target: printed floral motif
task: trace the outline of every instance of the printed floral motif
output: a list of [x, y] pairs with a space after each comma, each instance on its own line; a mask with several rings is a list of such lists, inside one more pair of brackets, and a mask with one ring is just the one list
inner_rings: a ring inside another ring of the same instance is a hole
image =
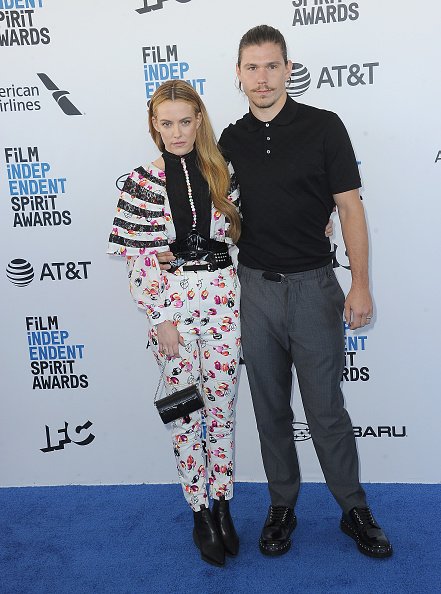
[[[236, 392], [238, 364], [240, 355], [239, 286], [233, 267], [213, 272], [189, 272], [186, 276], [189, 288], [185, 294], [179, 294], [176, 287], [180, 287], [183, 275], [169, 274], [168, 292], [172, 306], [178, 310], [172, 318], [186, 345], [180, 348], [180, 358], [165, 361], [164, 376], [168, 394], [193, 384], [202, 385], [202, 392], [206, 404], [205, 408], [173, 423], [171, 433], [178, 471], [185, 497], [193, 509], [198, 510], [202, 504], [207, 504], [207, 481], [212, 497], [232, 497], [233, 485], [234, 404]], [[148, 336], [158, 363], [162, 369], [165, 358], [158, 350], [156, 325], [152, 327]], [[213, 308], [214, 289], [219, 297], [228, 296], [230, 303], [227, 317], [223, 308]], [[202, 417], [205, 421], [207, 432], [208, 481], [202, 444]], [[180, 295], [179, 304], [173, 296]], [[187, 292], [192, 293], [192, 299], [188, 298]], [[224, 287], [220, 293], [219, 286]]]
[[[172, 423], [171, 433], [178, 474], [185, 497], [192, 508], [197, 511], [203, 504], [207, 505], [207, 486], [212, 497], [231, 499], [233, 491], [234, 404], [237, 390], [237, 374], [240, 357], [239, 284], [234, 266], [214, 271], [186, 272], [179, 268], [174, 274], [160, 271], [157, 253], [168, 250], [168, 245], [177, 239], [165, 186], [165, 173], [151, 164], [148, 168], [138, 168], [129, 175], [120, 196], [109, 242], [108, 253], [126, 256], [130, 288], [133, 298], [139, 307], [145, 310], [151, 324], [149, 337], [155, 357], [161, 370], [165, 361], [164, 376], [168, 394], [192, 384], [200, 385], [205, 404], [205, 408]], [[163, 354], [159, 353], [156, 325], [166, 320], [172, 321], [184, 339], [184, 346], [180, 346], [180, 358], [166, 360]], [[231, 243], [226, 236], [228, 225], [224, 215], [212, 207], [210, 238]], [[207, 469], [202, 436], [202, 418], [206, 427]], [[230, 200], [237, 201], [239, 191], [233, 182]]]

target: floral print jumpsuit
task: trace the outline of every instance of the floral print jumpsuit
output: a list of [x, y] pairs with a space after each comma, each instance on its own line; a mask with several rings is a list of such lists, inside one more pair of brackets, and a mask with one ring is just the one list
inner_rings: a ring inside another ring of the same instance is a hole
[[[233, 497], [233, 474], [234, 420], [240, 353], [239, 284], [234, 265], [213, 271], [185, 271], [180, 267], [174, 274], [160, 270], [156, 254], [168, 250], [176, 235], [166, 188], [165, 172], [151, 163], [147, 168], [139, 167], [129, 174], [119, 198], [107, 253], [126, 256], [131, 295], [139, 307], [145, 310], [150, 323], [149, 337], [159, 368], [163, 369], [167, 395], [193, 384], [200, 385], [206, 407], [171, 423], [171, 432], [179, 479], [186, 499], [194, 511], [199, 511], [202, 505], [208, 507], [207, 485], [211, 497], [217, 499], [221, 496], [228, 500]], [[185, 341], [185, 346], [180, 346], [180, 358], [169, 359], [158, 350], [156, 325], [166, 320], [172, 321]], [[232, 244], [226, 234], [228, 223], [223, 215], [211, 205], [210, 238]], [[230, 170], [232, 183], [229, 198], [238, 203], [238, 189], [234, 181], [234, 174]], [[202, 436], [202, 418], [205, 422], [207, 433], [206, 437], [207, 457], [204, 452]]]

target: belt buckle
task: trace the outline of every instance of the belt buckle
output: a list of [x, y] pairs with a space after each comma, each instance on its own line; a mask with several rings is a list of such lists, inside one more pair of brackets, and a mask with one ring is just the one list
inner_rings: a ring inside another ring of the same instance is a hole
[[262, 277], [267, 280], [274, 282], [281, 283], [286, 279], [285, 275], [281, 273], [277, 273], [269, 271], [265, 271], [262, 273]]

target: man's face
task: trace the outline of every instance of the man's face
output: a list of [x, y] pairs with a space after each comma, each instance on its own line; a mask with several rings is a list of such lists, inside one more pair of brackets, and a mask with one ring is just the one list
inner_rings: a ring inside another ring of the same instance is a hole
[[243, 90], [247, 96], [251, 104], [260, 109], [270, 108], [278, 103], [282, 103], [285, 99], [286, 93], [285, 83], [290, 77], [292, 66], [291, 60], [285, 65], [280, 45], [273, 43], [263, 43], [265, 44], [249, 46], [243, 49], [241, 59], [241, 65], [236, 67], [237, 75], [242, 85]]

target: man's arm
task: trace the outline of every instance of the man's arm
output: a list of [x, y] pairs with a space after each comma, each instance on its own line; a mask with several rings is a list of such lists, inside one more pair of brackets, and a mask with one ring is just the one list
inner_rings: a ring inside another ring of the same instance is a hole
[[352, 280], [351, 288], [346, 298], [345, 305], [345, 319], [352, 329], [359, 328], [367, 324], [372, 316], [373, 306], [369, 286], [368, 264], [369, 250], [367, 230], [364, 208], [357, 188], [343, 193], [334, 194], [334, 199], [337, 206], [344, 240], [351, 268]]
[[[174, 254], [170, 251], [165, 252], [161, 252], [157, 254], [157, 258], [159, 262], [160, 270], [170, 270], [170, 262], [175, 260]], [[325, 228], [325, 237], [331, 237], [334, 231], [334, 227], [332, 219], [330, 218], [326, 227]]]

